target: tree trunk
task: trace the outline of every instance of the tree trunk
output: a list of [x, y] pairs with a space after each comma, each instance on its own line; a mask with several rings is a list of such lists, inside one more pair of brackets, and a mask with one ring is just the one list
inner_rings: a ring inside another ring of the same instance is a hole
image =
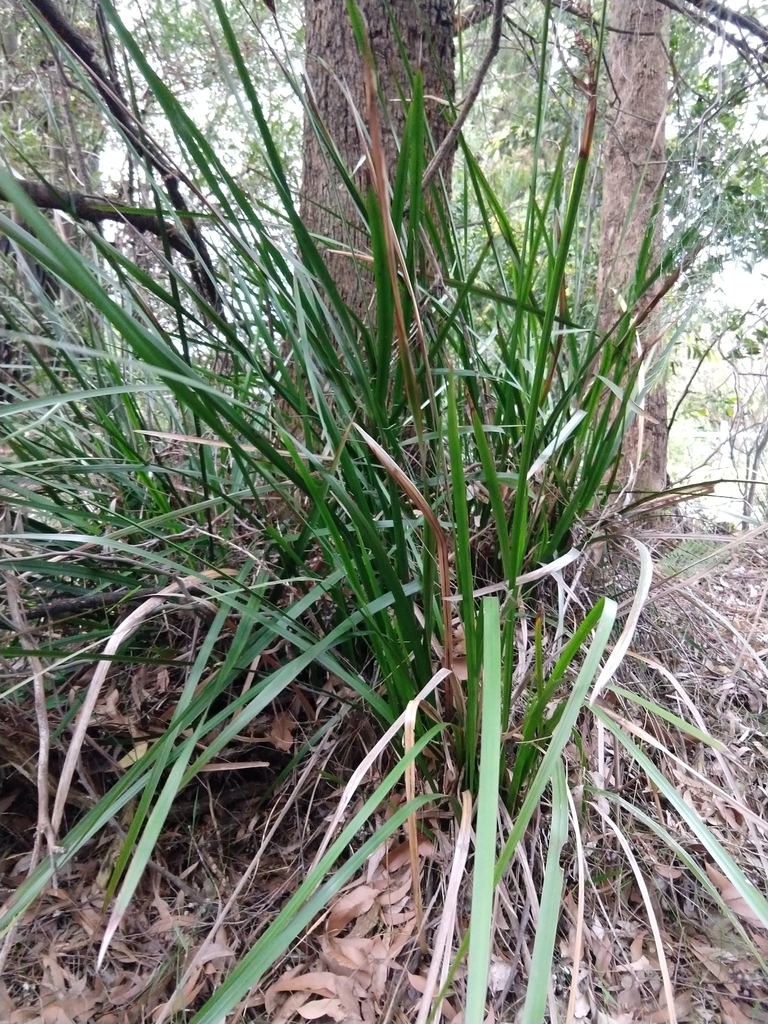
[[[454, 98], [454, 0], [356, 0], [367, 27], [384, 108], [381, 115], [384, 151], [390, 176], [394, 170], [411, 92], [409, 73], [422, 72], [431, 146], [437, 148], [449, 129], [444, 100]], [[365, 192], [368, 170], [361, 162], [363, 148], [352, 104], [363, 124], [367, 124], [363, 65], [344, 0], [305, 0], [306, 65], [309, 93], [317, 115], [334, 142], [348, 170]], [[342, 296], [359, 315], [366, 317], [370, 278], [367, 268], [345, 253], [370, 251], [357, 212], [319, 142], [312, 124], [305, 118], [301, 207], [302, 217], [309, 230], [334, 241], [330, 248], [344, 251], [344, 256], [329, 251], [327, 263]], [[446, 179], [450, 181], [451, 161], [442, 168]]]
[[[655, 0], [612, 0], [608, 21], [612, 29], [607, 48], [608, 83], [610, 102], [603, 156], [603, 183], [598, 284], [600, 329], [606, 332], [624, 311], [645, 236], [664, 181], [666, 155], [665, 132], [669, 27], [668, 10]], [[636, 495], [662, 490], [666, 487], [667, 457], [667, 405], [666, 386], [662, 381], [644, 400], [645, 416], [635, 418], [624, 440], [620, 482]], [[661, 327], [658, 309], [641, 328], [638, 343], [644, 352], [659, 346]], [[662, 221], [660, 211], [655, 222], [651, 267], [657, 264], [662, 248]], [[640, 306], [652, 297], [645, 295]]]

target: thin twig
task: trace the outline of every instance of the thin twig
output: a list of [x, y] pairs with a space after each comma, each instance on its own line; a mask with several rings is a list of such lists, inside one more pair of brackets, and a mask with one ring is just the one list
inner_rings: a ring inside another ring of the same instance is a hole
[[35, 648], [28, 636], [28, 626], [21, 603], [17, 580], [10, 573], [4, 574], [10, 618], [17, 632], [20, 645], [29, 652], [28, 657], [33, 676], [33, 687], [35, 711], [38, 730], [38, 754], [37, 777], [38, 813], [36, 834], [31, 863], [30, 872], [34, 870], [39, 860], [42, 838], [46, 836], [49, 852], [53, 857], [56, 846], [55, 838], [49, 815], [48, 804], [49, 785], [48, 774], [50, 739], [50, 730], [47, 713], [44, 683], [45, 670], [41, 661], [33, 652]]
[[[29, 652], [28, 658], [33, 675], [33, 691], [38, 733], [37, 796], [38, 803], [36, 832], [27, 875], [31, 876], [40, 861], [43, 835], [46, 840], [50, 857], [53, 865], [57, 847], [49, 813], [49, 781], [48, 776], [50, 737], [50, 729], [47, 714], [44, 685], [44, 668], [40, 659], [33, 654], [34, 646], [27, 635], [27, 627], [16, 578], [7, 572], [4, 576], [10, 617], [17, 631], [20, 645]], [[15, 942], [15, 934], [21, 919], [17, 918], [10, 928], [0, 949], [0, 977], [4, 972], [5, 963]]]
[[457, 682], [453, 668], [453, 648], [450, 570], [447, 540], [438, 518], [425, 498], [410, 478], [382, 447], [358, 425], [354, 424], [369, 448], [412, 503], [421, 511], [436, 541], [443, 620], [443, 652], [442, 663], [444, 668], [450, 675], [450, 684], [446, 691], [447, 708], [450, 712], [460, 695], [457, 686], [455, 695], [453, 689]]
[[667, 432], [668, 436], [684, 401], [689, 395], [694, 382], [698, 376], [701, 366], [720, 339], [717, 336], [705, 349], [698, 361], [694, 370], [684, 388], [667, 422]]
[[730, 24], [739, 29], [760, 39], [764, 44], [768, 44], [768, 28], [751, 15], [731, 9], [725, 4], [711, 0], [660, 0], [656, 1], [673, 10], [681, 11], [680, 3], [687, 6], [692, 7], [706, 15], [714, 17], [718, 22]]
[[458, 137], [476, 101], [487, 73], [500, 48], [503, 16], [504, 0], [494, 0], [492, 19], [491, 38], [488, 50], [462, 102], [461, 107], [454, 123], [426, 169], [422, 179], [422, 188], [427, 189], [456, 145]]

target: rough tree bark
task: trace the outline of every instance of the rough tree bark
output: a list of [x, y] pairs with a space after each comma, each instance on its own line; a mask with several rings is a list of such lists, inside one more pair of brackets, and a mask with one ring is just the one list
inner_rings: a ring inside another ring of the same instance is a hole
[[[655, 0], [612, 0], [609, 17], [611, 28], [607, 51], [609, 106], [603, 156], [603, 180], [598, 287], [601, 304], [599, 318], [601, 330], [608, 330], [623, 310], [628, 286], [633, 280], [641, 248], [665, 174], [665, 118], [668, 96], [667, 75], [669, 26], [667, 9]], [[636, 417], [625, 439], [621, 479], [636, 495], [661, 490], [666, 486], [667, 446], [667, 408], [666, 387], [662, 382], [646, 397], [644, 421]], [[644, 350], [659, 342], [660, 320], [657, 310], [641, 328], [639, 341]], [[655, 224], [652, 266], [661, 254], [662, 224], [660, 214]], [[638, 467], [638, 450], [643, 454]]]
[[[454, 98], [454, 19], [453, 0], [356, 0], [366, 22], [384, 106], [381, 119], [385, 154], [390, 174], [394, 168], [411, 92], [408, 72], [422, 71], [428, 121], [434, 149], [444, 139], [450, 126], [445, 114], [445, 100]], [[368, 169], [359, 166], [363, 150], [352, 104], [366, 123], [366, 104], [362, 62], [344, 0], [305, 0], [306, 71], [311, 99], [321, 122], [325, 125], [348, 169], [354, 171], [357, 183], [366, 186]], [[335, 173], [329, 173], [329, 164], [308, 118], [304, 128], [303, 170], [301, 204], [302, 218], [311, 231], [338, 243], [331, 248], [356, 252], [368, 250], [358, 214]], [[341, 295], [363, 317], [367, 308], [365, 270], [349, 256], [328, 253], [328, 265]], [[451, 160], [443, 164], [443, 175], [450, 182]]]

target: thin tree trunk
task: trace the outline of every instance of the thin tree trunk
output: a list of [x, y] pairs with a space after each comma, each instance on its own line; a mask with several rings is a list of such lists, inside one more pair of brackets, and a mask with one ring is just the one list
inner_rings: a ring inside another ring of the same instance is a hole
[[[606, 332], [626, 308], [641, 249], [663, 184], [666, 163], [665, 120], [668, 96], [667, 77], [669, 26], [668, 11], [655, 0], [611, 0], [609, 20], [612, 28], [607, 49], [610, 105], [605, 137], [598, 287], [600, 301], [599, 324]], [[667, 464], [667, 405], [666, 386], [662, 381], [644, 400], [645, 417], [636, 417], [625, 439], [620, 479], [635, 495], [662, 490], [666, 486]], [[638, 342], [644, 352], [660, 343], [661, 321], [657, 310], [642, 328]], [[657, 263], [662, 248], [662, 223], [660, 211], [655, 222], [651, 266]]]
[[[357, 0], [368, 30], [383, 105], [382, 118], [385, 154], [390, 175], [394, 170], [411, 92], [409, 72], [422, 71], [429, 129], [435, 149], [450, 129], [444, 100], [454, 98], [454, 23], [453, 0]], [[317, 115], [334, 142], [346, 166], [365, 192], [368, 171], [361, 163], [363, 151], [356, 115], [366, 124], [366, 102], [362, 62], [344, 0], [305, 0], [306, 70], [310, 98]], [[346, 253], [369, 252], [358, 214], [318, 140], [313, 125], [306, 118], [304, 131], [303, 178], [301, 201], [302, 218], [312, 232], [334, 241], [328, 249], [343, 250], [344, 255], [328, 252], [328, 265], [342, 296], [359, 315], [366, 316], [371, 281], [368, 269]], [[442, 168], [446, 180], [450, 180], [451, 160]]]

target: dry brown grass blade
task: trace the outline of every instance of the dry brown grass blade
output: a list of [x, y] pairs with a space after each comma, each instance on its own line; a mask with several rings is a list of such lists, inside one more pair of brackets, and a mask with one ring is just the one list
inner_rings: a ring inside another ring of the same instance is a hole
[[28, 626], [20, 598], [17, 579], [10, 574], [4, 574], [10, 617], [17, 632], [20, 646], [29, 652], [28, 657], [33, 676], [33, 690], [35, 711], [38, 733], [37, 793], [38, 801], [38, 813], [36, 833], [30, 868], [30, 874], [38, 863], [43, 835], [46, 839], [50, 856], [54, 855], [56, 844], [49, 814], [49, 775], [48, 770], [50, 739], [50, 729], [48, 719], [44, 683], [45, 669], [40, 659], [32, 653], [35, 648], [28, 636]]
[[[436, 515], [422, 494], [405, 472], [378, 443], [362, 428], [356, 424], [357, 429], [372, 452], [416, 508], [421, 511], [435, 538], [437, 548], [444, 635], [443, 644], [443, 667], [453, 673], [450, 567], [447, 539]], [[449, 710], [455, 705], [452, 688], [455, 683], [454, 677], [446, 689], [447, 706]]]
[[681, 587], [679, 593], [705, 614], [728, 630], [735, 639], [744, 653], [749, 656], [751, 662], [764, 679], [768, 681], [768, 669], [758, 653], [738, 629], [723, 615], [696, 596], [686, 588]]
[[[668, 681], [690, 713], [691, 717], [702, 733], [710, 735], [707, 725], [698, 707], [672, 672], [655, 659], [630, 651], [629, 656], [647, 665]], [[729, 762], [733, 758], [724, 756], [727, 750], [721, 742], [710, 736], [712, 749], [723, 776], [727, 782], [731, 793], [736, 799], [741, 790], [736, 777]], [[760, 858], [764, 873], [768, 878], [768, 855], [762, 835], [766, 829], [757, 829], [751, 814], [745, 814], [745, 821], [755, 848]], [[736, 809], [742, 813], [742, 800]]]
[[230, 575], [226, 570], [209, 570], [199, 574], [191, 575], [173, 583], [159, 592], [157, 596], [149, 599], [131, 613], [117, 628], [103, 650], [104, 658], [99, 664], [90, 683], [75, 724], [57, 789], [51, 821], [53, 837], [58, 835], [73, 778], [88, 727], [105, 680], [111, 666], [111, 656], [115, 655], [124, 641], [134, 633], [144, 621], [162, 607], [167, 597], [197, 588], [203, 576], [210, 579]]
[[[346, 786], [338, 803], [336, 810], [309, 870], [313, 870], [321, 860], [332, 840], [336, 829], [341, 821], [345, 811], [365, 775], [374, 762], [388, 745], [399, 730], [405, 724], [407, 708], [393, 723], [355, 769]], [[450, 671], [443, 668], [437, 672], [414, 698], [414, 703], [421, 703], [442, 682], [450, 676]]]
[[[407, 820], [407, 837], [409, 849], [414, 905], [419, 945], [423, 954], [428, 952], [424, 930], [424, 913], [421, 893], [417, 822], [415, 814], [410, 814]], [[404, 751], [406, 755], [415, 745], [415, 721], [419, 704], [415, 700], [410, 702], [406, 708], [404, 726]], [[406, 799], [410, 802], [416, 798], [416, 768], [415, 761], [411, 761], [406, 770], [405, 779]]]
[[[649, 598], [649, 603], [657, 603], [680, 591], [686, 599], [689, 595], [687, 588], [711, 575], [714, 561], [723, 561], [735, 555], [739, 548], [750, 545], [768, 532], [768, 523], [747, 532], [724, 537], [718, 534], [696, 533], [681, 535], [673, 535], [665, 531], [644, 531], [643, 536], [649, 540], [714, 540], [721, 544], [721, 550], [708, 554], [688, 564], [686, 568], [671, 575], [664, 575], [655, 570], [659, 581], [652, 587]], [[703, 562], [703, 568], [694, 575], [682, 575], [695, 566]], [[622, 602], [618, 607], [621, 614], [631, 599]], [[703, 492], [711, 494], [711, 485], [707, 485], [710, 490]], [[692, 492], [691, 497], [696, 498], [696, 494]], [[657, 505], [653, 511], [659, 511]], [[651, 508], [651, 502], [646, 505]], [[684, 500], [688, 500], [687, 494]]]
[[662, 977], [667, 1009], [669, 1024], [677, 1024], [677, 1018], [675, 1008], [675, 999], [668, 964], [666, 958], [660, 926], [646, 882], [639, 865], [635, 857], [630, 844], [623, 833], [604, 811], [596, 800], [592, 805], [617, 838], [630, 864], [645, 906], [648, 920], [654, 938]]
[[471, 835], [472, 809], [473, 805], [471, 793], [466, 790], [462, 796], [462, 815], [454, 850], [454, 856], [441, 915], [440, 923], [434, 943], [433, 956], [420, 1002], [416, 1024], [427, 1024], [429, 1017], [433, 998], [438, 985], [444, 985], [450, 965], [450, 942], [454, 927], [458, 903], [459, 893], [464, 877], [464, 871], [469, 850]]
[[579, 155], [579, 159], [589, 160], [591, 154], [594, 137], [597, 109], [597, 92], [594, 82], [590, 82], [584, 90], [588, 96], [588, 103], [580, 141]]
[[573, 833], [575, 838], [578, 893], [578, 902], [574, 941], [572, 976], [566, 1015], [566, 1024], [573, 1024], [575, 1016], [576, 1002], [578, 994], [579, 976], [584, 947], [585, 884], [585, 880], [587, 868], [581, 833], [579, 817], [571, 788], [567, 785], [566, 790]]
[[[43, 837], [45, 837], [52, 862], [57, 849], [56, 840], [49, 813], [49, 769], [50, 729], [48, 719], [44, 683], [44, 668], [40, 659], [33, 654], [34, 646], [28, 637], [28, 626], [23, 610], [16, 577], [4, 573], [10, 618], [16, 630], [21, 647], [28, 651], [28, 658], [33, 676], [34, 702], [38, 733], [37, 796], [37, 824], [29, 868], [27, 874], [29, 878], [39, 863]], [[0, 949], [0, 977], [4, 972], [5, 964], [15, 941], [15, 934], [20, 920], [16, 920], [7, 933]]]
[[[391, 218], [388, 174], [378, 113], [378, 102], [373, 61], [369, 45], [364, 56], [364, 80], [371, 147], [368, 157], [371, 168], [371, 175], [383, 221], [386, 242], [387, 264], [392, 290], [395, 318], [395, 329], [400, 359], [420, 447], [423, 449], [423, 426], [421, 420], [417, 381], [409, 344], [404, 312], [400, 295], [397, 266], [404, 263]], [[404, 280], [408, 280], [408, 275], [404, 273]], [[422, 462], [425, 453], [422, 449]]]
[[641, 569], [640, 580], [633, 600], [631, 609], [621, 633], [595, 683], [589, 699], [590, 706], [596, 701], [624, 659], [637, 627], [639, 620], [648, 598], [653, 576], [653, 568], [650, 552], [645, 545], [632, 538], [639, 552]]
[[[698, 783], [707, 788], [713, 796], [734, 808], [741, 815], [760, 829], [768, 832], [768, 821], [749, 808], [735, 793], [730, 793], [718, 786], [710, 779], [672, 751], [649, 732], [619, 713], [603, 701], [599, 701], [599, 705], [603, 713], [619, 725], [623, 731], [640, 739], [646, 744], [653, 747], [672, 761], [685, 773], [696, 779]], [[726, 749], [716, 739], [713, 743], [714, 749]]]

